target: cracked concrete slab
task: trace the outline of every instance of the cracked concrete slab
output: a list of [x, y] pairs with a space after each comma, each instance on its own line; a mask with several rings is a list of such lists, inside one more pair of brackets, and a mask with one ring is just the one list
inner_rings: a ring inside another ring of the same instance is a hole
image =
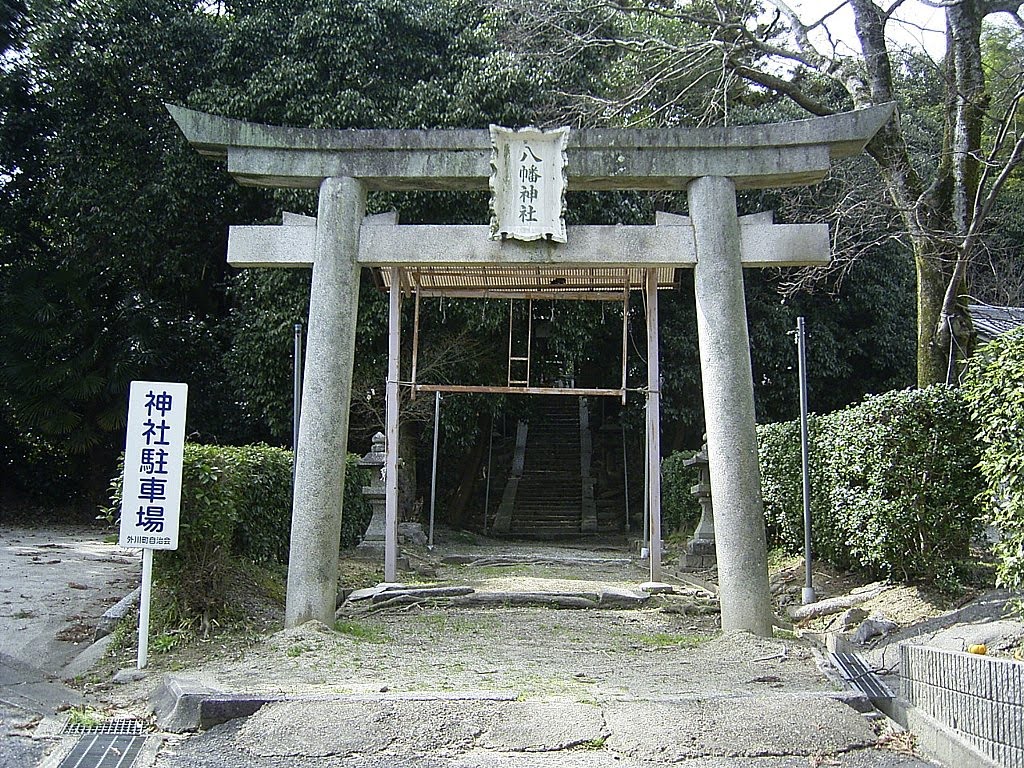
[[575, 746], [602, 742], [606, 734], [604, 719], [601, 707], [591, 704], [558, 702], [527, 701], [504, 703], [495, 710], [495, 719], [477, 740], [477, 745], [486, 749], [504, 752], [532, 752], [565, 750]]
[[564, 750], [585, 743], [601, 744], [605, 733], [601, 708], [595, 705], [567, 702], [530, 702], [474, 700], [437, 700], [429, 703], [413, 700], [282, 702], [267, 705], [247, 720], [239, 731], [238, 741], [244, 750], [258, 757], [290, 757], [301, 755], [318, 757], [368, 755], [387, 751], [392, 754], [460, 754], [476, 748], [497, 752], [532, 752]]
[[[414, 749], [407, 743], [398, 748], [393, 744], [374, 752], [351, 751], [333, 754], [317, 754], [297, 742], [299, 751], [292, 755], [259, 756], [253, 753], [246, 743], [254, 735], [242, 721], [235, 721], [163, 748], [155, 763], [156, 768], [314, 768], [664, 768], [804, 768], [812, 764], [837, 768], [927, 768], [932, 765], [912, 756], [874, 747], [830, 754], [821, 751], [811, 755], [787, 755], [771, 757], [746, 757], [730, 756], [676, 758], [663, 754], [653, 759], [631, 757], [610, 749], [606, 742], [547, 752], [500, 752], [476, 746], [465, 749], [440, 749], [437, 744], [421, 743]], [[353, 722], [334, 723], [328, 718], [317, 718], [309, 730], [348, 727]], [[372, 712], [355, 721], [364, 726], [378, 722]], [[393, 732], [389, 729], [381, 740], [387, 740]]]
[[643, 702], [613, 703], [606, 707], [605, 714], [610, 734], [606, 743], [610, 749], [634, 758], [673, 762], [700, 757], [757, 757], [803, 755], [840, 752], [873, 745], [877, 739], [867, 720], [848, 706], [826, 697], [779, 697], [765, 694], [761, 695], [669, 702]]
[[0, 525], [0, 652], [52, 674], [61, 674], [63, 668], [92, 643], [95, 628], [105, 610], [120, 599], [136, 585], [141, 574], [140, 559], [137, 554], [102, 541], [102, 532], [83, 526], [60, 526], [27, 530]]

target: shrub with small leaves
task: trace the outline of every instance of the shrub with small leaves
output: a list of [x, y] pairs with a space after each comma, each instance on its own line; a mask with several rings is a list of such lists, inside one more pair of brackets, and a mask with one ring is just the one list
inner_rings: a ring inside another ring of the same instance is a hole
[[341, 537], [341, 547], [346, 548], [354, 546], [360, 542], [369, 524], [373, 512], [366, 498], [362, 493], [362, 488], [370, 484], [370, 471], [358, 467], [359, 456], [350, 453], [346, 459], [346, 477], [344, 487], [342, 528]]
[[998, 584], [1016, 591], [1024, 589], [1024, 328], [1001, 336], [979, 348], [967, 368], [962, 387], [977, 428], [982, 451], [979, 467], [985, 481], [985, 487], [980, 500], [990, 520], [999, 530], [1000, 540], [996, 546]]
[[154, 579], [172, 590], [178, 611], [184, 615], [201, 615], [206, 623], [221, 615], [226, 610], [224, 580], [230, 571], [232, 547], [239, 518], [243, 487], [238, 450], [211, 445], [186, 444], [184, 454], [181, 505], [179, 528], [179, 545], [177, 550], [162, 550], [154, 556]]
[[[170, 594], [174, 613], [182, 622], [198, 616], [205, 625], [228, 614], [227, 583], [236, 560], [287, 563], [290, 535], [292, 496], [292, 452], [261, 444], [238, 447], [192, 444], [185, 445], [178, 550], [161, 550], [154, 556], [154, 577]], [[359, 457], [351, 454], [347, 457], [343, 505], [342, 546], [357, 544], [369, 521], [370, 509], [360, 490], [368, 481], [367, 473], [356, 466]], [[123, 470], [111, 481], [111, 507], [105, 510], [111, 520], [120, 512]]]
[[[811, 460], [813, 536], [815, 555], [841, 568], [861, 568], [883, 576], [912, 581], [930, 579], [951, 585], [956, 579], [956, 566], [967, 558], [978, 515], [974, 500], [982, 485], [976, 466], [979, 455], [966, 405], [959, 391], [941, 384], [926, 388], [888, 392], [827, 416], [815, 417], [811, 423]], [[792, 422], [758, 427], [763, 494], [769, 543], [797, 552], [802, 544], [802, 493], [799, 424]]]
[[661, 465], [662, 479], [662, 530], [665, 535], [673, 532], [692, 533], [700, 519], [700, 506], [691, 489], [699, 481], [699, 470], [693, 466], [686, 466], [684, 462], [694, 456], [694, 451], [677, 451], [664, 458]]
[[256, 562], [272, 562], [287, 563], [290, 533], [292, 490], [292, 451], [259, 444], [226, 449], [235, 453], [238, 463], [238, 470], [243, 480], [238, 503], [239, 513], [232, 549], [233, 553]]

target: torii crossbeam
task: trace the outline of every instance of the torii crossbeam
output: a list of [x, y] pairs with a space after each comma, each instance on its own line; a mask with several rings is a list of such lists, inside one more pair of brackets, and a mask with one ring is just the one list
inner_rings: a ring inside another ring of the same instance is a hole
[[[286, 615], [287, 627], [315, 618], [330, 624], [334, 617], [343, 484], [360, 267], [396, 269], [409, 266], [600, 266], [644, 269], [653, 318], [653, 355], [649, 355], [648, 449], [652, 459], [651, 500], [660, 499], [659, 390], [657, 371], [657, 268], [693, 267], [707, 436], [715, 519], [723, 629], [770, 635], [772, 628], [742, 267], [827, 263], [829, 256], [825, 226], [740, 225], [734, 190], [814, 184], [822, 179], [835, 159], [857, 154], [892, 114], [892, 104], [826, 117], [771, 125], [694, 129], [593, 129], [573, 132], [567, 146], [568, 187], [572, 190], [687, 190], [690, 218], [643, 227], [569, 227], [567, 243], [490, 241], [484, 227], [407, 227], [364, 220], [366, 190], [486, 190], [491, 169], [491, 136], [484, 130], [419, 131], [298, 129], [253, 124], [167, 106], [186, 137], [200, 152], [227, 161], [228, 171], [243, 185], [320, 189], [318, 214], [312, 226], [232, 227], [228, 259], [237, 266], [313, 266], [307, 354], [294, 493]], [[397, 423], [397, 349], [392, 349], [388, 378], [389, 426]], [[388, 492], [394, 498], [394, 450], [389, 451]], [[398, 293], [393, 286], [391, 303], [394, 316]], [[652, 523], [652, 539], [661, 535]]]

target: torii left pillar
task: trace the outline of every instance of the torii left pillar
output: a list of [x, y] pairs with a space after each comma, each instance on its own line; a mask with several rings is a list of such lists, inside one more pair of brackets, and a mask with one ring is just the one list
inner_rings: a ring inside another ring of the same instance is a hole
[[336, 608], [337, 580], [351, 385], [359, 291], [359, 232], [365, 210], [365, 188], [359, 180], [345, 177], [326, 177], [320, 185], [312, 275], [306, 357], [298, 445], [316, 448], [297, 451], [292, 512], [285, 626], [292, 627], [313, 619], [332, 625]]

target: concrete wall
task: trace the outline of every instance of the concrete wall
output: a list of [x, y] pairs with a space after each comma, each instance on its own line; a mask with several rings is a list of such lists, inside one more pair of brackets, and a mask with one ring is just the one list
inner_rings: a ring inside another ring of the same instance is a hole
[[1008, 660], [907, 644], [900, 645], [901, 660], [901, 692], [903, 697], [936, 720], [950, 728], [999, 764], [1011, 768], [1024, 768], [1024, 664]]

